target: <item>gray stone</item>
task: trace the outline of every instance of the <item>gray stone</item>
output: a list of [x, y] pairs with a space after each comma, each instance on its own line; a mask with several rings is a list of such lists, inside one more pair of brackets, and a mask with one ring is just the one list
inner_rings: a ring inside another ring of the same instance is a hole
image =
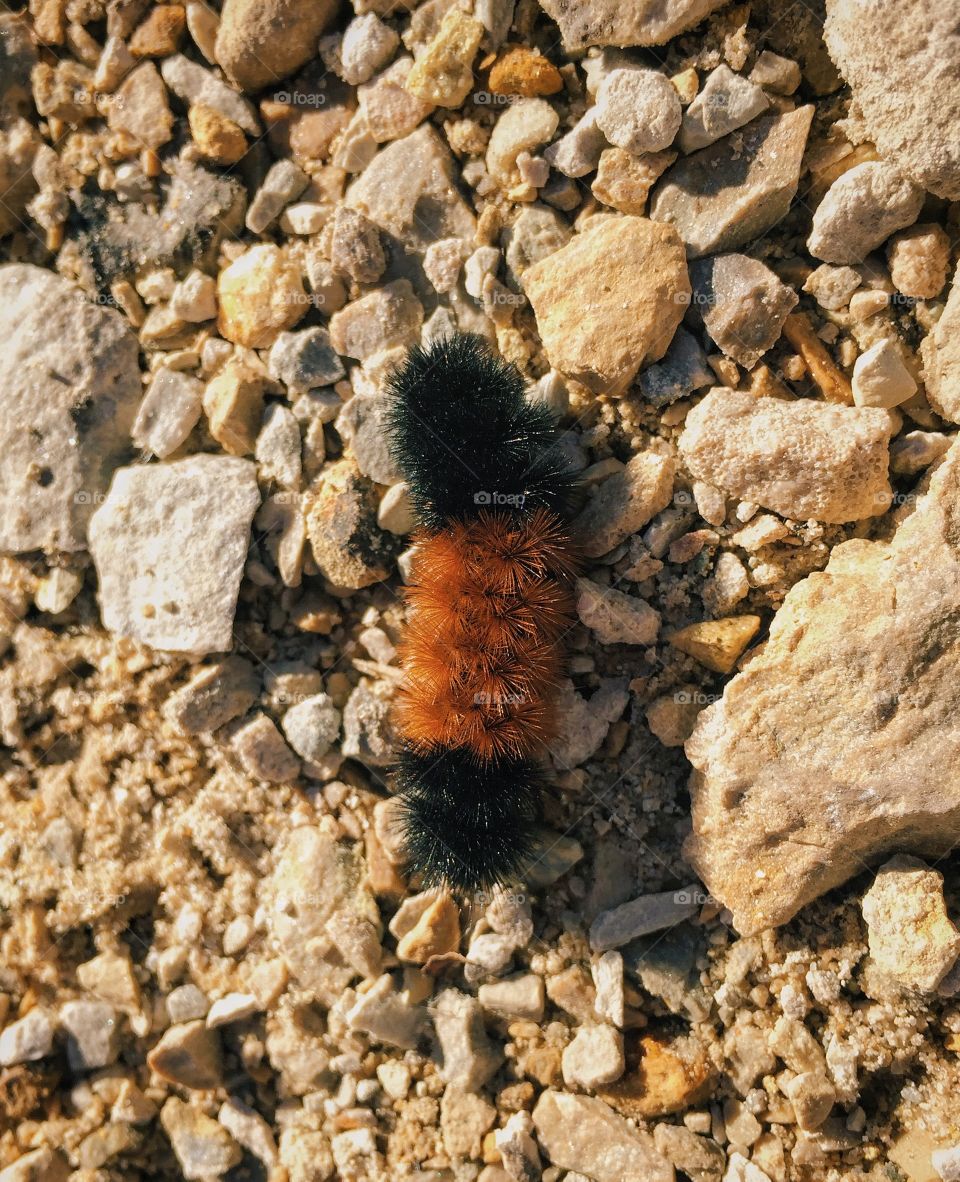
[[335, 586], [347, 589], [356, 589], [386, 578], [401, 547], [400, 539], [381, 530], [377, 524], [378, 499], [373, 483], [361, 474], [354, 461], [348, 458], [325, 467], [318, 479], [305, 495], [304, 509], [308, 534], [314, 558], [321, 572]]
[[71, 1172], [71, 1168], [67, 1161], [58, 1151], [47, 1148], [41, 1148], [22, 1155], [0, 1172], [0, 1182], [66, 1182]]
[[487, 1083], [500, 1066], [503, 1056], [487, 1036], [483, 1023], [482, 1009], [477, 1000], [455, 989], [449, 988], [441, 991], [432, 1009], [434, 1025], [442, 1056], [441, 1076], [448, 1085], [453, 1085], [465, 1091], [477, 1091]]
[[642, 46], [661, 45], [697, 24], [722, 4], [723, 0], [677, 0], [665, 6], [660, 0], [640, 0], [627, 4], [611, 0], [542, 0], [542, 8], [560, 25], [565, 47], [569, 50], [583, 49], [592, 45], [611, 46]]
[[205, 1018], [209, 1008], [209, 1002], [207, 997], [196, 985], [189, 983], [172, 990], [166, 999], [166, 1007], [168, 1015], [172, 1024], [176, 1025]]
[[347, 305], [330, 318], [330, 341], [339, 354], [364, 361], [376, 354], [395, 347], [408, 347], [418, 341], [423, 318], [423, 308], [408, 279], [399, 279], [377, 289]]
[[294, 780], [299, 774], [300, 766], [272, 719], [262, 712], [256, 712], [231, 734], [231, 746], [246, 773], [254, 779], [274, 783], [285, 783]]
[[690, 269], [694, 303], [710, 336], [724, 353], [748, 369], [752, 369], [762, 356], [779, 338], [784, 320], [798, 303], [797, 294], [779, 279], [775, 273], [758, 261], [742, 254], [731, 253], [714, 256], [694, 263]]
[[266, 407], [261, 428], [256, 440], [254, 452], [258, 467], [260, 482], [274, 481], [283, 488], [298, 489], [301, 481], [301, 437], [299, 424], [293, 412], [286, 406], [279, 403], [272, 403]]
[[954, 201], [960, 198], [960, 96], [951, 81], [960, 50], [960, 35], [953, 6], [938, 0], [917, 0], [902, 10], [868, 0], [827, 0], [823, 36], [830, 54], [853, 91], [850, 135], [875, 144], [881, 156], [932, 193]]
[[660, 362], [650, 366], [639, 375], [637, 384], [644, 397], [655, 407], [661, 408], [704, 387], [715, 384], [716, 376], [708, 365], [702, 349], [694, 336], [681, 327], [677, 331], [665, 356]]
[[582, 539], [583, 552], [589, 557], [598, 557], [610, 551], [629, 536], [641, 529], [659, 512], [669, 504], [672, 497], [676, 463], [671, 455], [658, 451], [640, 452], [630, 460], [623, 471], [617, 472], [598, 485], [591, 498], [575, 519], [573, 529], [577, 537]]
[[393, 759], [393, 735], [390, 721], [392, 706], [392, 688], [384, 682], [371, 683], [364, 678], [351, 692], [343, 712], [343, 734], [342, 751], [345, 756], [353, 757], [370, 766], [379, 767], [389, 766]]
[[674, 1182], [674, 1167], [658, 1152], [650, 1135], [636, 1129], [599, 1099], [565, 1093], [550, 1089], [541, 1094], [532, 1115], [541, 1149], [553, 1165], [585, 1174], [595, 1182], [624, 1182], [629, 1179], [645, 1182]]
[[660, 615], [644, 600], [613, 588], [605, 587], [584, 578], [579, 578], [576, 583], [576, 609], [581, 622], [591, 629], [602, 644], [650, 645], [655, 643], [660, 628]]
[[225, 651], [231, 647], [233, 618], [247, 551], [250, 525], [260, 500], [253, 463], [236, 458], [203, 454], [174, 462], [118, 470], [106, 499], [89, 524], [89, 543], [99, 577], [101, 610], [105, 628], [159, 649], [196, 652]]
[[61, 1027], [66, 1033], [66, 1045], [68, 1061], [74, 1072], [87, 1071], [108, 1066], [115, 1061], [119, 1052], [120, 1041], [119, 1034], [120, 1016], [112, 1006], [100, 1001], [70, 1001], [62, 1006], [59, 1013]]
[[186, 685], [171, 695], [164, 704], [164, 714], [182, 731], [188, 734], [211, 732], [243, 713], [253, 704], [259, 693], [259, 679], [252, 664], [240, 656], [232, 655], [224, 661], [200, 668]]
[[271, 166], [255, 195], [246, 215], [245, 224], [252, 233], [261, 234], [278, 218], [284, 207], [302, 194], [309, 182], [309, 176], [291, 160], [284, 159], [276, 162]]
[[222, 1082], [221, 1050], [218, 1036], [207, 1028], [203, 1020], [193, 1020], [169, 1027], [147, 1056], [147, 1066], [167, 1080], [192, 1090], [205, 1091], [218, 1087]]
[[713, 895], [732, 910], [736, 929], [746, 935], [787, 921], [804, 904], [836, 886], [889, 850], [904, 849], [932, 855], [953, 847], [960, 837], [960, 795], [941, 769], [954, 766], [960, 754], [956, 684], [949, 655], [959, 648], [957, 590], [960, 573], [953, 520], [960, 493], [960, 449], [953, 446], [931, 476], [929, 487], [889, 542], [853, 540], [833, 549], [827, 569], [795, 584], [774, 619], [766, 642], [744, 671], [728, 682], [722, 699], [701, 712], [685, 751], [692, 764], [693, 830], [684, 852]]
[[600, 952], [625, 945], [641, 936], [675, 926], [700, 911], [702, 894], [695, 884], [681, 889], [638, 897], [611, 910], [600, 913], [590, 926], [589, 936], [591, 948]]
[[819, 305], [824, 309], [835, 311], [847, 306], [853, 294], [861, 284], [861, 277], [858, 271], [849, 266], [838, 267], [825, 263], [816, 268], [808, 277], [803, 286], [803, 290], [813, 295]]
[[85, 547], [88, 522], [114, 471], [129, 456], [129, 436], [141, 395], [137, 341], [118, 312], [91, 304], [80, 290], [51, 272], [29, 265], [13, 264], [0, 268], [0, 410], [0, 510], [0, 548], [9, 551], [74, 551]]
[[833, 264], [860, 263], [896, 231], [913, 224], [919, 215], [924, 201], [923, 190], [904, 176], [894, 165], [880, 161], [870, 161], [855, 166], [842, 174], [830, 187], [815, 211], [808, 246], [810, 254]]
[[742, 132], [742, 148], [734, 155], [726, 143], [720, 142], [684, 158], [668, 170], [655, 189], [650, 202], [650, 218], [675, 224], [691, 258], [739, 247], [763, 235], [786, 215], [795, 196], [814, 107], [808, 104], [786, 114], [758, 119]]
[[475, 228], [474, 216], [455, 185], [452, 157], [432, 126], [424, 126], [382, 149], [347, 190], [346, 201], [349, 206], [362, 212], [372, 221], [407, 247], [422, 253], [432, 242], [449, 237], [472, 240]]
[[[726, 1156], [721, 1146], [711, 1138], [699, 1135], [682, 1126], [658, 1123], [653, 1130], [654, 1143], [659, 1152], [694, 1182], [719, 1182], [726, 1162]], [[758, 1177], [754, 1182], [761, 1182]]]
[[368, 1034], [375, 1041], [410, 1050], [416, 1047], [426, 1028], [426, 1012], [423, 1008], [410, 1005], [404, 998], [394, 991], [392, 979], [389, 974], [383, 974], [368, 990], [358, 995], [355, 1003], [347, 1014], [347, 1023], [350, 1029]]
[[724, 63], [710, 73], [698, 94], [684, 112], [679, 141], [681, 149], [687, 153], [706, 147], [757, 117], [769, 106], [769, 102], [759, 86], [735, 73]]
[[182, 372], [161, 367], [156, 372], [143, 398], [131, 431], [132, 440], [136, 446], [151, 451], [157, 458], [164, 459], [183, 444], [199, 420], [202, 412], [203, 384], [196, 378]]
[[331, 263], [338, 272], [362, 284], [373, 283], [380, 278], [386, 266], [386, 259], [377, 227], [373, 222], [357, 210], [342, 206], [337, 209], [333, 220], [331, 242]]
[[272, 346], [268, 358], [268, 369], [270, 376], [286, 385], [290, 394], [303, 393], [313, 388], [331, 385], [345, 377], [345, 370], [337, 353], [331, 344], [329, 331], [321, 327], [313, 327], [297, 331], [281, 333]]
[[321, 693], [309, 696], [285, 712], [282, 719], [283, 731], [294, 750], [305, 760], [314, 761], [321, 759], [328, 751], [339, 735], [341, 716], [340, 712], [326, 694]]
[[697, 960], [708, 951], [702, 930], [685, 921], [667, 930], [640, 937], [629, 942], [622, 950], [624, 964], [628, 971], [635, 976], [646, 991], [663, 1002], [671, 1012], [686, 1015], [695, 1021], [705, 1021], [710, 1013], [711, 997], [701, 983]]
[[36, 1006], [23, 1017], [7, 1025], [0, 1035], [0, 1068], [41, 1059], [52, 1053], [57, 1024], [51, 1013], [42, 1007]]
[[550, 752], [551, 758], [556, 767], [566, 771], [585, 762], [597, 751], [604, 740], [611, 723], [621, 716], [630, 698], [623, 679], [602, 678], [598, 689], [588, 700], [579, 695], [569, 680], [561, 684], [556, 701], [557, 721], [557, 735], [551, 743]]
[[620, 1032], [607, 1025], [586, 1024], [579, 1027], [575, 1036], [563, 1051], [562, 1060], [562, 1069], [564, 1081], [568, 1087], [590, 1090], [619, 1079], [625, 1068], [623, 1038]]
[[804, 400], [789, 401], [715, 387], [688, 415], [678, 446], [692, 475], [742, 499], [796, 520], [816, 519], [836, 524], [884, 514], [893, 496], [888, 481], [888, 444], [893, 428], [887, 411]]
[[600, 129], [597, 119], [597, 107], [589, 108], [573, 127], [544, 151], [543, 155], [550, 165], [569, 178], [578, 178], [586, 175], [596, 169], [601, 155], [608, 145], [606, 137]]
[[342, 439], [349, 443], [351, 453], [360, 471], [376, 483], [388, 486], [397, 484], [403, 477], [392, 455], [388, 423], [389, 399], [380, 395], [356, 394], [344, 406], [336, 421], [336, 428]]
[[658, 71], [638, 68], [613, 69], [604, 77], [597, 91], [596, 124], [609, 143], [637, 155], [649, 152], [657, 152], [669, 147], [681, 126], [682, 110], [678, 93], [668, 78]]

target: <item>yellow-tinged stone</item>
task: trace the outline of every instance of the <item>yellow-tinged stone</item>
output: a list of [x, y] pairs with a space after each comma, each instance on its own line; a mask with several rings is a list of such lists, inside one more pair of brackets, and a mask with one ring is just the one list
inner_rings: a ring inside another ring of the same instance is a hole
[[754, 615], [746, 615], [692, 624], [674, 634], [669, 641], [673, 647], [685, 653], [716, 672], [725, 673], [731, 672], [740, 656], [761, 627], [761, 617]]
[[656, 180], [677, 159], [677, 153], [669, 150], [637, 156], [618, 147], [610, 147], [601, 153], [596, 177], [592, 185], [593, 195], [605, 204], [627, 214], [640, 215], [644, 213], [649, 192]]
[[450, 895], [444, 894], [438, 897], [424, 912], [413, 928], [402, 937], [397, 948], [397, 956], [402, 961], [415, 964], [425, 964], [431, 957], [458, 951], [461, 935], [458, 907]]
[[231, 361], [207, 384], [202, 399], [211, 434], [230, 455], [243, 456], [253, 452], [263, 413], [264, 399], [264, 385], [262, 379], [240, 363]]
[[238, 162], [247, 151], [247, 140], [241, 127], [237, 124], [209, 106], [199, 103], [190, 107], [188, 117], [191, 134], [197, 148], [203, 157], [219, 164], [232, 164]]
[[625, 1040], [626, 1071], [616, 1083], [597, 1089], [598, 1097], [629, 1119], [665, 1116], [704, 1102], [715, 1088], [716, 1073], [703, 1044], [691, 1036], [668, 1037], [659, 1035], [629, 1032]]
[[697, 71], [693, 66], [671, 77], [670, 81], [679, 95], [681, 103], [686, 105], [692, 102], [699, 90], [699, 76]]
[[218, 279], [218, 328], [224, 339], [252, 348], [265, 348], [273, 344], [280, 332], [293, 327], [308, 311], [310, 302], [304, 290], [300, 266], [275, 245], [265, 243], [251, 247], [220, 273]]
[[489, 89], [495, 94], [512, 94], [530, 97], [555, 94], [563, 88], [563, 79], [558, 69], [543, 55], [528, 48], [516, 47], [503, 54], [492, 66], [489, 73]]
[[458, 107], [463, 103], [474, 84], [474, 75], [471, 67], [484, 32], [484, 25], [455, 8], [447, 12], [436, 35], [416, 61], [407, 78], [406, 89], [417, 98], [443, 107]]

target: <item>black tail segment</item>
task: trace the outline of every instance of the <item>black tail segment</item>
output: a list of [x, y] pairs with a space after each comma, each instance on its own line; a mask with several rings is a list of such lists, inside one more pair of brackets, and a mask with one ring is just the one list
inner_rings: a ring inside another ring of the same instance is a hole
[[450, 519], [468, 519], [484, 508], [519, 514], [543, 507], [565, 515], [574, 479], [556, 443], [556, 428], [550, 411], [526, 400], [523, 381], [516, 368], [493, 354], [482, 337], [464, 334], [441, 338], [425, 349], [415, 345], [390, 380], [392, 404], [388, 422], [392, 451], [408, 485], [415, 514], [422, 527], [438, 531]]
[[401, 821], [407, 873], [418, 878], [423, 888], [445, 885], [457, 891], [470, 893], [514, 880], [523, 867], [533, 843], [533, 832], [542, 785], [539, 769], [533, 762], [519, 758], [482, 761], [463, 749], [440, 749], [422, 754], [405, 748], [399, 755], [396, 771], [401, 803]]

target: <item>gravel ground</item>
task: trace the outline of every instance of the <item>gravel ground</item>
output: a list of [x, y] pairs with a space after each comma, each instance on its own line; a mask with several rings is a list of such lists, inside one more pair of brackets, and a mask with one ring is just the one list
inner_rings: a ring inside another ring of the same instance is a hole
[[[30, 0], [0, 21], [0, 1182], [262, 1179], [279, 1182], [946, 1182], [960, 1178], [960, 930], [960, 726], [960, 450], [960, 287], [953, 286], [960, 176], [957, 0], [630, 4], [603, 0], [260, 0]], [[582, 477], [575, 526], [585, 555], [537, 846], [516, 882], [475, 898], [423, 892], [402, 874], [391, 794], [392, 716], [413, 518], [383, 435], [384, 379], [410, 344], [460, 330], [484, 334], [558, 418], [559, 445]]]

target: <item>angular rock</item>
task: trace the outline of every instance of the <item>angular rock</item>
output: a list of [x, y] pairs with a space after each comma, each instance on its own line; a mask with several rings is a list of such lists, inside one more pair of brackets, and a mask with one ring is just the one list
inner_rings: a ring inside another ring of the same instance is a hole
[[350, 445], [350, 452], [362, 474], [379, 484], [389, 486], [396, 485], [401, 478], [401, 473], [395, 462], [390, 445], [388, 422], [389, 399], [379, 395], [357, 394], [346, 402], [335, 424], [340, 437]]
[[232, 655], [222, 662], [202, 667], [183, 688], [170, 695], [164, 704], [164, 714], [183, 732], [189, 734], [209, 733], [242, 714], [253, 704], [259, 693], [259, 679], [252, 664], [240, 656]]
[[365, 992], [359, 995], [355, 1005], [347, 1012], [347, 1022], [350, 1029], [365, 1032], [374, 1040], [404, 1049], [415, 1049], [426, 1025], [426, 1012], [423, 1008], [412, 1006], [394, 991], [392, 979], [389, 974], [384, 974]]
[[814, 213], [811, 233], [807, 245], [813, 256], [835, 264], [860, 263], [896, 231], [913, 224], [919, 215], [924, 199], [923, 189], [907, 179], [894, 165], [881, 161], [869, 161], [847, 170], [832, 184]]
[[487, 168], [491, 176], [503, 186], [518, 181], [517, 158], [523, 152], [530, 153], [551, 140], [559, 124], [559, 116], [552, 106], [543, 99], [532, 98], [521, 100], [510, 106], [498, 119], [489, 140], [486, 156]]
[[317, 483], [307, 494], [306, 512], [307, 530], [315, 560], [324, 575], [336, 586], [357, 589], [386, 578], [400, 547], [399, 539], [394, 535], [384, 533], [377, 525], [377, 501], [373, 484], [361, 474], [352, 460], [343, 460], [325, 468]]
[[928, 401], [936, 412], [951, 423], [960, 423], [960, 283], [954, 281], [952, 285], [942, 314], [930, 333], [924, 338], [920, 349], [923, 366], [923, 376]]
[[575, 1036], [563, 1051], [562, 1068], [564, 1081], [568, 1087], [589, 1090], [614, 1081], [622, 1075], [625, 1065], [622, 1034], [608, 1025], [584, 1025], [579, 1028]]
[[749, 370], [760, 358], [779, 338], [783, 322], [798, 302], [798, 296], [767, 267], [746, 255], [729, 253], [698, 261], [690, 269], [694, 303], [710, 336], [722, 351]]
[[[301, 986], [332, 1002], [358, 971], [350, 961], [365, 953], [367, 943], [374, 941], [379, 951], [380, 916], [375, 902], [364, 882], [365, 869], [361, 852], [345, 843], [339, 843], [310, 825], [294, 828], [280, 854], [272, 881], [273, 901], [270, 923], [275, 938], [290, 970]], [[342, 938], [349, 928], [355, 932], [349, 941]], [[349, 924], [338, 922], [330, 922], [344, 918]]]
[[704, 387], [715, 384], [716, 376], [708, 365], [702, 349], [693, 335], [680, 326], [677, 331], [666, 355], [661, 361], [647, 368], [639, 377], [637, 383], [644, 397], [655, 407], [663, 407]]
[[499, 1016], [514, 1019], [522, 1019], [537, 1022], [542, 1020], [545, 1003], [545, 995], [543, 979], [536, 974], [527, 973], [500, 981], [488, 982], [481, 985], [478, 991], [478, 999], [483, 1008]]
[[291, 160], [285, 159], [276, 162], [269, 168], [248, 209], [245, 220], [246, 228], [255, 234], [262, 234], [280, 215], [284, 208], [302, 194], [309, 182], [309, 177]]
[[597, 123], [597, 110], [595, 106], [588, 109], [575, 125], [567, 133], [546, 149], [544, 157], [550, 165], [568, 177], [575, 178], [583, 176], [595, 169], [607, 144], [607, 140]]
[[345, 370], [339, 356], [331, 344], [329, 331], [321, 327], [312, 327], [295, 332], [283, 332], [276, 338], [268, 356], [268, 369], [272, 378], [285, 384], [291, 394], [304, 393], [314, 388], [333, 385], [345, 376]]
[[458, 107], [464, 102], [474, 83], [474, 76], [471, 66], [484, 32], [482, 24], [453, 6], [448, 9], [435, 35], [418, 56], [408, 78], [407, 87], [414, 96], [424, 101], [446, 107]]
[[118, 470], [106, 498], [89, 523], [89, 546], [98, 571], [101, 611], [105, 628], [158, 649], [195, 652], [225, 651], [231, 648], [233, 618], [248, 545], [250, 525], [260, 499], [253, 464], [236, 458], [203, 454], [174, 462]]
[[755, 615], [744, 615], [694, 623], [674, 633], [669, 639], [671, 646], [689, 655], [716, 672], [730, 673], [745, 649], [756, 634], [762, 622], [760, 617]]
[[[774, 619], [765, 646], [727, 686], [722, 699], [702, 712], [685, 750], [693, 766], [693, 831], [684, 852], [711, 892], [733, 911], [736, 929], [746, 935], [784, 922], [807, 902], [839, 884], [888, 850], [900, 848], [933, 855], [952, 847], [960, 837], [960, 795], [940, 772], [960, 758], [956, 684], [951, 672], [953, 653], [960, 651], [956, 589], [960, 567], [955, 538], [956, 505], [960, 502], [960, 449], [953, 447], [932, 475], [929, 488], [889, 542], [852, 540], [833, 549], [828, 567], [794, 585]], [[797, 686], [803, 686], [803, 711], [797, 709]], [[744, 876], [745, 863], [756, 871]]]
[[131, 431], [132, 440], [136, 446], [150, 451], [162, 460], [180, 447], [199, 420], [202, 410], [203, 385], [197, 378], [162, 366], [155, 374], [143, 398]]
[[[683, 316], [690, 289], [682, 245], [674, 230], [637, 217], [603, 218], [524, 273], [524, 288], [536, 314], [538, 330], [552, 365], [597, 392], [621, 393], [642, 366], [662, 359]], [[597, 273], [603, 273], [604, 284], [597, 284]]]
[[71, 1169], [66, 1160], [58, 1151], [47, 1148], [42, 1148], [23, 1154], [0, 1172], [0, 1182], [67, 1182]]
[[351, 693], [344, 710], [342, 752], [346, 756], [352, 756], [371, 767], [386, 767], [393, 761], [394, 737], [391, 722], [393, 689], [391, 684], [383, 681], [373, 683], [364, 678]]
[[407, 279], [399, 279], [377, 289], [347, 305], [330, 318], [330, 340], [337, 353], [363, 361], [379, 353], [395, 347], [406, 347], [418, 341], [424, 311]]
[[560, 27], [567, 50], [583, 49], [592, 45], [611, 46], [642, 46], [661, 45], [697, 24], [722, 4], [723, 0], [681, 0], [665, 5], [658, 0], [640, 0], [626, 5], [614, 0], [541, 0], [542, 7]]
[[591, 948], [598, 952], [620, 947], [641, 936], [674, 926], [696, 914], [701, 906], [702, 895], [696, 884], [677, 890], [642, 896], [598, 915], [591, 925], [589, 935]]
[[251, 778], [272, 783], [285, 783], [294, 780], [300, 772], [300, 764], [287, 745], [273, 720], [261, 712], [256, 712], [232, 734], [230, 744], [244, 770]]
[[734, 155], [727, 144], [721, 141], [678, 162], [663, 176], [650, 201], [650, 217], [656, 221], [671, 223], [677, 228], [691, 258], [734, 249], [761, 236], [787, 214], [798, 186], [803, 155], [815, 107], [807, 105], [785, 114], [757, 119], [742, 134], [742, 148]]
[[[621, 716], [629, 698], [623, 679], [603, 678], [597, 691], [587, 700], [577, 693], [571, 681], [564, 681], [556, 697], [557, 735], [551, 745], [550, 754], [555, 766], [567, 770], [586, 762], [599, 748], [606, 736], [611, 723]], [[583, 854], [575, 844], [574, 862]], [[562, 872], [569, 868], [562, 857], [559, 863]]]
[[176, 1097], [170, 1097], [160, 1112], [160, 1121], [167, 1135], [185, 1179], [196, 1180], [221, 1177], [239, 1163], [242, 1157], [241, 1148], [223, 1126], [200, 1111]]
[[657, 1148], [677, 1169], [681, 1170], [695, 1182], [719, 1182], [727, 1157], [720, 1145], [711, 1138], [699, 1135], [682, 1126], [660, 1123], [654, 1127], [654, 1142]]
[[609, 477], [598, 486], [593, 496], [575, 519], [572, 528], [578, 538], [582, 540], [583, 552], [588, 557], [599, 557], [613, 549], [626, 538], [640, 529], [669, 504], [672, 497], [676, 464], [672, 456], [658, 451], [638, 452], [622, 470]]
[[335, 741], [340, 731], [341, 715], [331, 699], [324, 693], [308, 696], [293, 706], [283, 715], [282, 724], [283, 731], [294, 750], [305, 760], [314, 761], [321, 759]]
[[942, 227], [934, 223], [917, 224], [894, 235], [887, 245], [887, 255], [892, 283], [902, 295], [920, 299], [932, 299], [937, 297], [945, 286], [950, 267], [952, 245], [949, 237]]
[[579, 578], [576, 583], [577, 601], [577, 612], [581, 621], [594, 632], [601, 644], [620, 644], [649, 645], [655, 643], [660, 625], [660, 615], [643, 600], [612, 588], [604, 587], [584, 578]]
[[904, 990], [932, 993], [954, 965], [960, 952], [960, 933], [948, 917], [943, 892], [943, 875], [915, 857], [897, 856], [881, 866], [872, 885], [863, 898], [862, 911], [867, 927], [868, 945], [874, 968]]
[[137, 341], [119, 312], [90, 303], [79, 289], [53, 273], [31, 265], [11, 264], [0, 269], [0, 452], [3, 458], [0, 467], [0, 548], [7, 551], [82, 549], [86, 544], [87, 524], [116, 467], [129, 456], [129, 435], [141, 396]]
[[60, 1025], [66, 1033], [66, 1045], [68, 1061], [74, 1072], [88, 1071], [108, 1066], [116, 1060], [120, 1047], [120, 1017], [114, 1007], [103, 1002], [78, 1000], [68, 1002], [60, 1008]]
[[674, 1113], [704, 1102], [710, 1095], [716, 1083], [716, 1070], [702, 1041], [692, 1035], [659, 1033], [645, 1034], [630, 1030], [625, 1037], [626, 1071], [618, 1081], [598, 1089], [599, 1097], [627, 1119], [644, 1120]]
[[57, 1024], [52, 1014], [42, 1007], [36, 1006], [23, 1017], [7, 1025], [0, 1035], [0, 1067], [4, 1067], [39, 1060], [52, 1053]]
[[769, 102], [759, 86], [735, 73], [724, 63], [711, 72], [700, 91], [684, 112], [679, 142], [681, 149], [687, 153], [706, 147], [757, 117], [769, 106]]
[[202, 1020], [196, 1020], [169, 1027], [147, 1057], [148, 1067], [165, 1079], [192, 1090], [204, 1091], [218, 1087], [222, 1081], [222, 1069], [219, 1037], [210, 1031]]
[[960, 199], [960, 97], [951, 81], [960, 49], [960, 34], [952, 7], [935, 0], [918, 0], [902, 12], [871, 0], [827, 0], [823, 36], [830, 54], [853, 91], [852, 113], [861, 139], [874, 143], [883, 159], [896, 166], [931, 193], [952, 200]]
[[854, 367], [852, 386], [855, 405], [888, 408], [897, 406], [911, 398], [916, 393], [917, 384], [904, 362], [902, 349], [897, 338], [885, 337], [873, 344], [858, 357]]
[[646, 212], [646, 205], [649, 192], [655, 182], [676, 159], [678, 155], [672, 151], [663, 151], [637, 156], [620, 148], [605, 148], [600, 154], [597, 166], [597, 175], [590, 189], [598, 200], [624, 213], [641, 216]]
[[541, 1149], [555, 1166], [587, 1174], [595, 1182], [625, 1182], [628, 1178], [646, 1182], [674, 1182], [674, 1167], [657, 1151], [651, 1136], [633, 1128], [599, 1099], [565, 1093], [549, 1089], [542, 1093], [532, 1115]]
[[502, 1062], [502, 1053], [490, 1042], [484, 1027], [481, 1007], [475, 999], [455, 989], [447, 988], [439, 995], [433, 1007], [433, 1019], [443, 1061], [440, 1073], [445, 1082], [466, 1091], [478, 1091], [488, 1082]]
[[358, 210], [407, 248], [422, 252], [435, 241], [445, 238], [472, 240], [475, 228], [475, 217], [454, 183], [454, 164], [450, 153], [432, 126], [427, 125], [392, 143], [380, 151], [347, 190], [345, 201], [350, 207]]
[[169, 106], [165, 85], [155, 64], [149, 61], [142, 63], [128, 75], [117, 91], [109, 98], [108, 121], [111, 130], [128, 135], [142, 148], [156, 150], [171, 139], [174, 119]]
[[678, 444], [692, 475], [741, 498], [796, 520], [812, 519], [839, 523], [879, 515], [887, 510], [893, 497], [888, 480], [888, 442], [893, 429], [887, 412], [871, 408], [855, 408], [805, 400], [789, 401], [718, 388], [710, 391], [688, 416]]
[[283, 331], [291, 328], [307, 313], [309, 301], [304, 291], [299, 265], [270, 242], [250, 247], [218, 275], [219, 331], [227, 340], [251, 348], [263, 348], [272, 345]]
[[225, 0], [215, 43], [216, 60], [230, 79], [243, 90], [255, 92], [290, 75], [316, 55], [318, 38], [335, 16], [338, 6], [336, 0]]

